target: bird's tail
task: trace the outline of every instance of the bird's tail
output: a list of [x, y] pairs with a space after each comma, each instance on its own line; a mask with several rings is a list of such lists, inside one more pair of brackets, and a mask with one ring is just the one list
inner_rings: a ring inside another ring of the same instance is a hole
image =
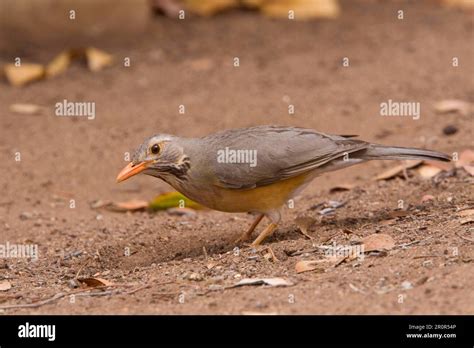
[[363, 159], [370, 160], [418, 160], [416, 159], [425, 160], [451, 161], [451, 157], [448, 155], [440, 152], [429, 150], [414, 148], [399, 147], [379, 145], [377, 144], [373, 144], [365, 150], [362, 157]]

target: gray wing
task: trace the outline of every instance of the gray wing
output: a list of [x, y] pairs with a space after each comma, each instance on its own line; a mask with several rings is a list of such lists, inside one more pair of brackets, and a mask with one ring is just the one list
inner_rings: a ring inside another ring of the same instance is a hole
[[[346, 136], [328, 135], [309, 129], [279, 126], [260, 126], [250, 128], [230, 130], [213, 134], [202, 139], [208, 147], [208, 160], [213, 162], [213, 176], [217, 178], [216, 185], [231, 189], [248, 189], [267, 185], [311, 171], [347, 154], [368, 148], [369, 143]], [[255, 151], [256, 159], [254, 167], [247, 163], [223, 163], [219, 161], [216, 151], [225, 151], [226, 147], [231, 150], [246, 150]]]

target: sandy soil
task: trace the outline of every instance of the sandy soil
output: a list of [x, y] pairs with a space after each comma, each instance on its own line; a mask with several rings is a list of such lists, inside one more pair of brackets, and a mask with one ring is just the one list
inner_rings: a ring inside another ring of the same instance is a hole
[[[8, 281], [13, 288], [0, 292], [0, 306], [39, 302], [62, 292], [66, 296], [36, 308], [0, 310], [4, 313], [124, 313], [189, 313], [376, 314], [474, 313], [473, 268], [473, 224], [461, 224], [457, 211], [474, 206], [473, 179], [461, 170], [429, 181], [416, 176], [375, 183], [373, 176], [396, 164], [392, 162], [372, 162], [320, 177], [296, 201], [294, 209], [284, 208], [283, 221], [275, 235], [263, 245], [272, 249], [279, 262], [265, 257], [269, 250], [244, 246], [235, 251], [233, 240], [252, 223], [252, 215], [203, 211], [191, 216], [173, 216], [165, 212], [124, 214], [91, 209], [91, 201], [105, 200], [149, 199], [171, 188], [155, 178], [142, 176], [117, 185], [114, 178], [125, 164], [123, 156], [152, 133], [173, 133], [185, 136], [200, 136], [223, 129], [264, 124], [281, 124], [301, 126], [337, 134], [359, 134], [362, 139], [386, 144], [425, 147], [451, 153], [472, 147], [472, 116], [435, 114], [432, 103], [451, 98], [474, 101], [474, 53], [472, 17], [466, 13], [438, 8], [430, 2], [402, 2], [344, 1], [342, 17], [333, 21], [294, 22], [270, 20], [250, 12], [230, 12], [214, 18], [176, 21], [160, 17], [152, 23], [143, 37], [124, 39], [122, 44], [104, 42], [99, 47], [113, 53], [119, 62], [109, 69], [94, 75], [77, 63], [63, 75], [19, 89], [0, 83], [0, 242], [38, 244], [39, 260], [0, 259], [0, 281]], [[299, 274], [294, 271], [297, 261], [324, 258], [322, 251], [312, 245], [349, 244], [375, 232], [391, 235], [398, 246], [387, 253], [368, 254], [363, 261], [352, 261]], [[96, 119], [91, 120], [54, 116], [54, 103], [64, 100], [96, 102]], [[421, 102], [422, 118], [379, 117], [379, 104], [389, 99]], [[117, 284], [99, 296], [70, 295], [79, 291], [74, 278], [95, 276]], [[230, 287], [242, 278], [280, 277], [292, 282], [293, 286], [275, 288], [262, 286]], [[29, 60], [46, 62], [65, 47], [44, 50], [36, 46], [26, 46], [21, 54]], [[18, 115], [9, 111], [9, 104], [22, 102], [43, 105], [48, 110], [41, 115]], [[294, 219], [303, 213], [316, 218], [311, 241], [299, 232]], [[314, 205], [333, 200], [347, 203], [332, 216], [321, 217]], [[330, 186], [349, 182], [358, 186], [350, 191], [329, 193]], [[447, 137], [441, 130], [447, 125], [455, 125], [460, 131]], [[407, 216], [392, 217], [402, 199]], [[406, 19], [400, 22], [394, 13], [402, 6], [406, 9]], [[6, 63], [14, 53], [4, 50], [0, 55], [0, 63]], [[288, 115], [286, 95], [295, 106], [295, 115]], [[121, 66], [122, 57], [131, 57], [132, 67]], [[342, 68], [341, 58], [350, 57], [350, 67]], [[451, 66], [452, 56], [459, 57], [460, 67]], [[435, 197], [431, 202], [420, 202], [426, 193]], [[240, 68], [233, 68], [233, 57], [240, 57]], [[180, 103], [187, 107], [184, 115], [177, 113]], [[21, 162], [15, 162], [14, 153], [21, 152]], [[77, 203], [73, 210], [68, 206], [71, 198]]]

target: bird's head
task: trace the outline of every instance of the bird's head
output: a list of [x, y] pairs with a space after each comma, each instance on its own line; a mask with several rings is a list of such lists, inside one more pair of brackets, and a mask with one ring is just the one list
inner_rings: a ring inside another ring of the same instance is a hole
[[187, 171], [190, 167], [189, 159], [184, 153], [183, 147], [179, 145], [180, 138], [170, 135], [164, 134], [160, 134], [151, 137], [144, 141], [137, 149], [132, 157], [132, 161], [119, 173], [116, 179], [119, 183], [137, 174], [142, 173], [165, 179], [171, 176], [177, 178], [184, 177]]

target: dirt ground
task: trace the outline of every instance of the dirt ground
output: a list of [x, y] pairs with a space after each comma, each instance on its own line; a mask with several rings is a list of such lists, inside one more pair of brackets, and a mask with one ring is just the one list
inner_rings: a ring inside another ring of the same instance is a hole
[[[101, 73], [91, 73], [78, 63], [59, 77], [17, 89], [0, 82], [0, 243], [38, 244], [39, 260], [0, 259], [0, 281], [11, 283], [11, 289], [0, 292], [0, 306], [36, 303], [61, 294], [52, 302], [32, 308], [0, 309], [3, 314], [251, 314], [256, 313], [303, 314], [474, 314], [473, 223], [462, 224], [457, 211], [474, 207], [473, 180], [463, 169], [428, 181], [416, 175], [378, 182], [371, 179], [397, 162], [372, 162], [322, 176], [313, 182], [296, 201], [294, 209], [283, 209], [283, 221], [276, 233], [262, 245], [272, 249], [278, 261], [268, 258], [268, 249], [245, 246], [234, 250], [233, 241], [251, 224], [252, 215], [204, 211], [188, 216], [176, 216], [163, 212], [118, 213], [90, 208], [95, 200], [127, 201], [134, 198], [147, 199], [172, 189], [158, 179], [141, 175], [118, 185], [114, 177], [125, 164], [124, 153], [133, 150], [146, 137], [159, 132], [198, 137], [223, 129], [265, 124], [280, 124], [306, 127], [333, 134], [359, 134], [362, 139], [392, 145], [426, 147], [452, 154], [473, 147], [472, 116], [434, 113], [433, 103], [447, 98], [474, 102], [474, 74], [473, 17], [467, 12], [443, 9], [429, 2], [343, 1], [340, 19], [303, 22], [269, 19], [247, 11], [231, 11], [208, 20], [196, 18], [181, 22], [161, 17], [153, 21], [143, 37], [93, 43], [118, 58], [118, 63]], [[294, 265], [299, 261], [325, 258], [318, 245], [348, 244], [374, 233], [389, 234], [398, 246], [386, 253], [371, 253], [362, 261], [354, 260], [297, 274]], [[54, 104], [64, 99], [96, 102], [96, 118], [91, 120], [54, 116]], [[380, 103], [389, 100], [421, 102], [421, 119], [379, 116]], [[293, 283], [286, 287], [252, 286], [230, 287], [242, 278], [281, 277]], [[65, 46], [45, 49], [31, 45], [23, 48], [21, 55], [32, 61], [47, 62]], [[76, 288], [75, 277], [100, 277], [116, 284], [106, 290], [90, 289], [97, 294], [84, 293], [87, 289]], [[42, 115], [17, 115], [8, 110], [11, 103], [35, 103], [48, 108]], [[317, 219], [309, 240], [298, 231], [294, 218], [305, 214]], [[314, 206], [332, 200], [346, 203], [332, 216], [322, 216]], [[353, 190], [330, 193], [328, 188], [345, 182], [357, 185]], [[447, 137], [441, 130], [447, 125], [455, 125], [460, 131]], [[4, 49], [0, 55], [0, 64], [8, 62], [15, 53]], [[406, 216], [393, 217], [401, 199]], [[396, 10], [405, 8], [405, 20], [396, 19]], [[295, 107], [295, 115], [288, 115], [288, 98]], [[122, 67], [123, 57], [131, 57], [131, 67]], [[342, 67], [342, 57], [350, 58], [350, 67]], [[233, 67], [233, 57], [240, 57], [240, 68]], [[459, 57], [460, 66], [452, 67], [452, 57]], [[423, 195], [432, 195], [435, 199], [421, 203]], [[180, 103], [186, 106], [185, 114], [177, 113]], [[16, 163], [14, 153], [20, 151], [22, 160]], [[71, 199], [76, 201], [75, 209], [68, 206]]]

